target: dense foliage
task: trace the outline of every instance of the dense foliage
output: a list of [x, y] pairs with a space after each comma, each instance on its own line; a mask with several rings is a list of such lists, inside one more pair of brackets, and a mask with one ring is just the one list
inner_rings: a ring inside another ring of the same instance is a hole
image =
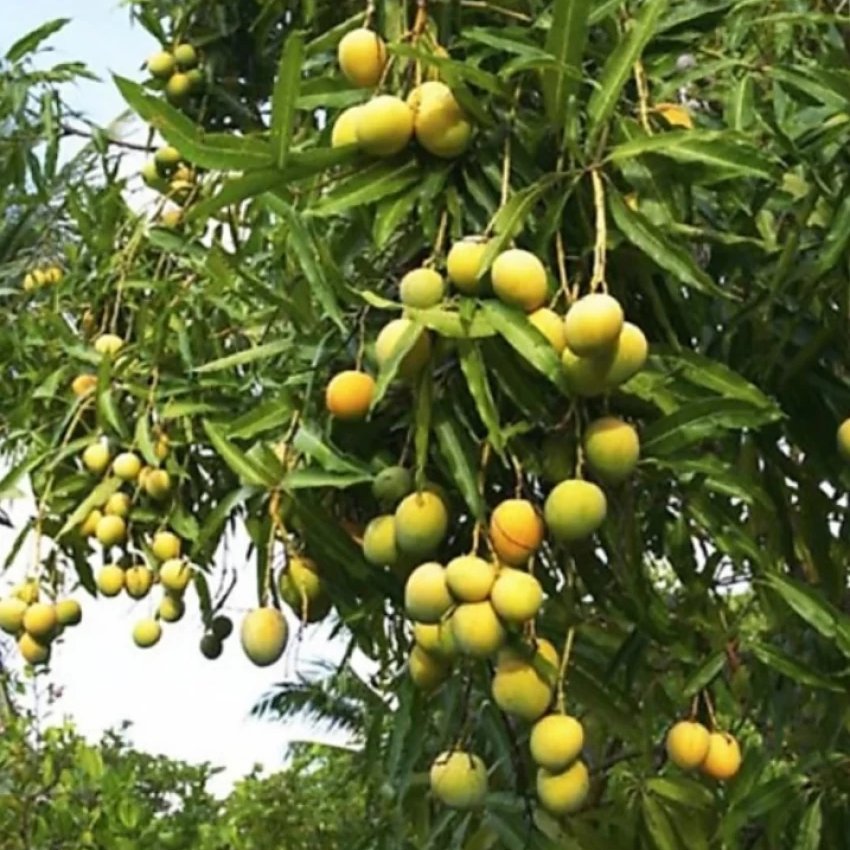
[[193, 766], [133, 751], [121, 733], [108, 733], [96, 746], [85, 741], [69, 724], [42, 728], [30, 713], [5, 713], [0, 748], [0, 825], [7, 850], [62, 849], [99, 847], [132, 848], [141, 840], [163, 848], [197, 847], [205, 824], [214, 822], [219, 805], [205, 788], [211, 774], [209, 766]]
[[56, 726], [34, 712], [21, 709], [22, 695], [14, 691], [9, 699], [4, 689], [3, 725], [0, 740], [0, 825], [7, 850], [64, 850], [68, 848], [133, 848], [143, 841], [163, 850], [254, 850], [278, 846], [282, 841], [293, 850], [318, 846], [332, 850], [365, 845], [372, 827], [364, 809], [357, 754], [319, 745], [294, 744], [286, 766], [263, 777], [256, 771], [236, 783], [225, 799], [215, 799], [208, 787], [218, 769], [206, 764], [197, 766], [136, 751], [127, 741], [128, 729], [108, 732], [96, 743], [87, 742], [68, 721]]
[[[150, 2], [132, 4], [135, 16], [168, 47], [189, 41], [199, 50], [201, 77], [186, 96], [155, 79], [114, 80], [131, 108], [177, 150], [185, 169], [146, 209], [133, 209], [111, 166], [121, 147], [90, 161], [89, 179], [54, 178], [36, 154], [4, 158], [5, 221], [39, 215], [55, 196], [55, 239], [34, 251], [15, 243], [1, 255], [2, 440], [13, 469], [0, 486], [4, 496], [28, 473], [38, 501], [33, 575], [57, 591], [80, 582], [94, 593], [90, 546], [78, 526], [122, 485], [113, 475], [96, 484], [77, 458], [98, 435], [168, 471], [172, 485], [166, 500], [135, 491], [128, 555], [156, 566], [147, 537], [165, 524], [179, 534], [195, 569], [193, 585], [207, 620], [226, 606], [231, 580], [257, 581], [258, 603], [278, 603], [278, 577], [302, 551], [317, 563], [324, 593], [356, 646], [381, 666], [362, 714], [365, 763], [382, 781], [365, 785], [375, 811], [393, 810], [374, 825], [376, 848], [493, 847], [813, 848], [842, 846], [850, 829], [846, 764], [850, 625], [847, 588], [847, 474], [834, 434], [850, 407], [847, 367], [850, 89], [845, 19], [824, 4], [671, 0], [376, 1], [365, 11], [393, 57], [382, 88], [403, 95], [428, 74], [443, 78], [476, 130], [470, 147], [456, 159], [440, 159], [411, 144], [388, 159], [329, 144], [339, 111], [370, 97], [339, 74], [335, 48], [344, 33], [365, 21], [359, 2]], [[555, 482], [584, 472], [579, 437], [589, 422], [609, 411], [638, 424], [642, 460], [630, 481], [605, 489], [609, 513], [597, 535], [567, 546], [548, 538], [533, 561], [548, 600], [531, 631], [571, 651], [566, 678], [566, 707], [584, 723], [592, 789], [583, 810], [557, 822], [536, 805], [526, 725], [506, 716], [490, 698], [490, 665], [466, 658], [430, 697], [416, 692], [403, 668], [412, 644], [402, 605], [405, 574], [369, 564], [359, 545], [366, 524], [382, 510], [369, 487], [379, 470], [401, 461], [445, 499], [450, 519], [441, 562], [486, 542], [487, 521], [498, 502], [517, 492], [541, 507]], [[437, 306], [406, 309], [413, 328], [389, 359], [373, 349], [380, 328], [399, 315], [398, 281], [426, 260], [442, 270], [449, 245], [470, 234], [487, 236], [486, 266], [513, 243], [534, 252], [548, 268], [549, 304], [562, 314], [577, 296], [605, 284], [650, 341], [651, 356], [644, 371], [602, 398], [579, 397], [546, 339], [513, 306], [453, 292]], [[663, 759], [664, 731], [689, 712], [738, 736], [745, 756], [739, 775], [724, 785], [686, 776]], [[424, 773], [438, 752], [462, 743], [488, 765], [490, 792], [483, 810], [457, 814], [435, 805]], [[333, 374], [356, 364], [378, 375], [368, 420], [343, 423], [326, 415], [324, 389]], [[2, 66], [24, 86], [1, 117], [53, 144], [61, 131], [23, 68], [24, 48]], [[433, 347], [416, 380], [398, 381], [402, 358], [426, 328]], [[25, 270], [54, 259], [62, 246], [62, 283], [24, 290]], [[248, 530], [253, 568], [239, 552], [215, 559], [238, 525]], [[100, 356], [90, 342], [106, 331], [126, 341], [118, 357]], [[82, 372], [95, 375], [93, 391], [74, 396], [70, 382]]]

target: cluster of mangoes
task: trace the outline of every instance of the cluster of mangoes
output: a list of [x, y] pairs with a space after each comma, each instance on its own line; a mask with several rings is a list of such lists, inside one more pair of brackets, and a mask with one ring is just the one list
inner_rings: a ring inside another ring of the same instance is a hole
[[684, 770], [698, 770], [708, 777], [722, 781], [729, 780], [737, 774], [742, 762], [740, 746], [734, 736], [727, 732], [710, 731], [702, 724], [694, 720], [683, 720], [676, 723], [669, 731], [666, 738], [666, 750], [670, 761]]
[[64, 273], [61, 267], [57, 264], [53, 263], [33, 270], [27, 273], [24, 277], [22, 287], [25, 292], [30, 292], [37, 289], [52, 285], [56, 285], [60, 283], [64, 277]]
[[10, 595], [0, 601], [0, 629], [16, 638], [19, 651], [23, 659], [33, 666], [49, 662], [52, 642], [60, 636], [65, 628], [80, 624], [82, 617], [81, 607], [77, 599], [67, 598], [51, 601], [41, 601], [41, 590], [37, 580], [29, 579], [12, 589]]
[[[170, 145], [165, 145], [156, 150], [153, 157], [142, 166], [140, 173], [145, 185], [161, 193], [176, 204], [184, 205], [191, 200], [196, 189], [196, 173], [183, 159], [178, 149]], [[164, 227], [175, 228], [180, 225], [183, 215], [182, 209], [172, 208], [163, 211], [158, 222]]]
[[[391, 94], [377, 94], [364, 104], [353, 106], [343, 111], [337, 118], [332, 128], [331, 141], [333, 147], [355, 145], [367, 154], [378, 157], [391, 157], [406, 148], [414, 138], [422, 148], [439, 158], [454, 158], [464, 152], [471, 141], [473, 128], [466, 114], [447, 85], [439, 80], [427, 80], [411, 90], [406, 99]], [[354, 86], [372, 88], [380, 84], [384, 78], [387, 64], [387, 47], [378, 33], [366, 28], [358, 28], [347, 33], [338, 44], [338, 61], [343, 74]]]
[[[492, 553], [486, 559], [475, 552], [452, 559], [445, 567], [434, 558], [447, 535], [452, 521], [439, 488], [427, 484], [414, 491], [412, 475], [402, 467], [389, 467], [377, 475], [373, 489], [378, 501], [392, 509], [372, 519], [362, 533], [364, 558], [377, 566], [394, 568], [406, 575], [405, 610], [413, 622], [413, 644], [407, 667], [415, 685], [428, 692], [436, 688], [449, 676], [456, 657], [495, 658], [492, 692], [494, 702], [506, 713], [534, 724], [531, 752], [538, 767], [537, 789], [540, 802], [554, 815], [575, 811], [589, 792], [589, 769], [579, 758], [583, 742], [582, 724], [560, 710], [550, 714], [557, 683], [558, 653], [547, 641], [526, 638], [543, 602], [543, 588], [527, 566], [548, 533], [555, 542], [569, 544], [592, 536], [608, 515], [604, 486], [618, 486], [634, 471], [641, 451], [637, 430], [630, 424], [611, 415], [592, 420], [582, 434], [578, 459], [569, 476], [559, 478], [540, 507], [520, 497], [503, 500], [491, 513], [487, 538]], [[488, 276], [482, 273], [488, 239], [472, 238], [454, 243], [446, 257], [446, 275], [460, 295], [495, 298], [521, 313], [561, 357], [569, 388], [578, 396], [598, 395], [630, 379], [645, 363], [648, 346], [639, 328], [626, 322], [619, 302], [605, 292], [594, 292], [574, 301], [564, 316], [545, 305], [550, 297], [549, 276], [542, 261], [529, 251], [511, 247], [496, 255]], [[431, 772], [434, 795], [453, 807], [475, 805], [486, 792], [486, 771], [476, 755], [459, 750], [439, 756]], [[336, 420], [348, 421], [366, 418], [373, 406], [376, 384], [372, 376], [360, 368], [334, 374], [326, 388], [326, 409]], [[447, 296], [447, 281], [437, 269], [427, 264], [406, 273], [399, 282], [399, 299], [405, 311], [424, 310], [438, 306]], [[398, 356], [398, 348], [411, 332], [412, 316], [404, 315], [386, 324], [375, 341], [374, 354], [379, 368]], [[423, 330], [399, 361], [397, 376], [409, 382], [428, 366], [432, 356], [432, 331]], [[595, 480], [582, 478], [585, 466]]]
[[148, 71], [154, 79], [163, 83], [166, 96], [172, 103], [179, 104], [183, 102], [192, 94], [201, 90], [204, 85], [204, 74], [199, 66], [199, 58], [195, 47], [187, 42], [176, 45], [172, 50], [161, 50], [152, 55], [147, 61], [146, 66]]

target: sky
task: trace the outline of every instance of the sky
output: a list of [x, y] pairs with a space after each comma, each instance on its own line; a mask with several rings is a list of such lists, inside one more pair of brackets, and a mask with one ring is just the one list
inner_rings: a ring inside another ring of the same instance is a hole
[[[264, 670], [253, 666], [243, 655], [236, 635], [226, 642], [223, 656], [214, 662], [202, 658], [197, 647], [202, 631], [197, 605], [188, 605], [183, 622], [166, 625], [161, 642], [150, 650], [140, 650], [131, 643], [133, 620], [148, 614], [154, 602], [134, 602], [127, 597], [93, 600], [83, 591], [76, 592], [85, 612], [82, 625], [68, 631], [53, 655], [49, 680], [60, 687], [62, 695], [52, 712], [54, 720], [70, 715], [82, 732], [94, 740], [106, 729], [131, 720], [130, 739], [138, 748], [192, 762], [209, 762], [226, 768], [211, 787], [224, 794], [232, 781], [259, 763], [272, 770], [282, 763], [289, 740], [328, 739], [328, 735], [301, 723], [280, 724], [249, 719], [250, 708], [265, 690], [315, 659], [339, 660], [343, 651], [342, 643], [330, 641], [328, 625], [309, 626], [301, 641], [297, 639], [298, 624], [293, 622], [287, 654], [280, 663]], [[4, 23], [0, 30], [0, 55], [20, 36], [52, 18], [71, 17], [72, 22], [48, 42], [53, 49], [38, 60], [43, 64], [82, 59], [101, 79], [101, 83], [82, 82], [65, 93], [70, 104], [100, 124], [108, 124], [124, 110], [124, 103], [108, 77], [111, 72], [140, 80], [142, 64], [159, 47], [143, 29], [131, 26], [128, 11], [113, 0], [5, 0]], [[234, 610], [246, 609], [254, 603], [253, 563], [247, 570], [248, 579], [239, 584], [233, 598]], [[0, 594], [26, 571], [28, 554], [25, 548], [12, 570], [0, 579]], [[32, 500], [24, 498], [11, 506], [12, 520], [18, 525], [33, 512]], [[0, 561], [4, 560], [14, 534], [0, 526]], [[234, 557], [240, 557], [246, 549], [242, 540], [233, 547]]]

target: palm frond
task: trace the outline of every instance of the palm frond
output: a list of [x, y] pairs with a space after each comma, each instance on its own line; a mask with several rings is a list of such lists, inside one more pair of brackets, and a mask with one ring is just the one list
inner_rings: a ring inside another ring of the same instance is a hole
[[367, 719], [375, 713], [386, 713], [391, 711], [379, 693], [375, 691], [348, 666], [339, 670], [326, 662], [316, 662], [298, 676], [295, 682], [280, 682], [264, 694], [252, 709], [252, 715], [286, 721], [296, 718], [318, 724], [329, 731], [341, 731], [360, 739], [364, 737]]

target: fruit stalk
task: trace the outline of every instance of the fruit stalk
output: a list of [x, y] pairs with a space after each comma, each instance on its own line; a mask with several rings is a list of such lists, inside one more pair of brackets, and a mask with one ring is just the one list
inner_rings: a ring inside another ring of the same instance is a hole
[[639, 117], [642, 128], [648, 135], [652, 135], [652, 130], [649, 121], [649, 95], [648, 84], [644, 68], [640, 58], [634, 63], [634, 76], [638, 95]]
[[559, 713], [565, 713], [565, 690], [567, 670], [572, 650], [575, 633], [575, 627], [571, 626], [568, 631], [565, 641], [558, 673], [557, 692], [556, 706]]
[[594, 247], [594, 264], [592, 277], [590, 283], [590, 291], [595, 292], [600, 289], [607, 294], [606, 271], [607, 225], [605, 210], [605, 194], [603, 182], [598, 167], [593, 167], [590, 171], [593, 188], [594, 204], [596, 223], [596, 235]]

